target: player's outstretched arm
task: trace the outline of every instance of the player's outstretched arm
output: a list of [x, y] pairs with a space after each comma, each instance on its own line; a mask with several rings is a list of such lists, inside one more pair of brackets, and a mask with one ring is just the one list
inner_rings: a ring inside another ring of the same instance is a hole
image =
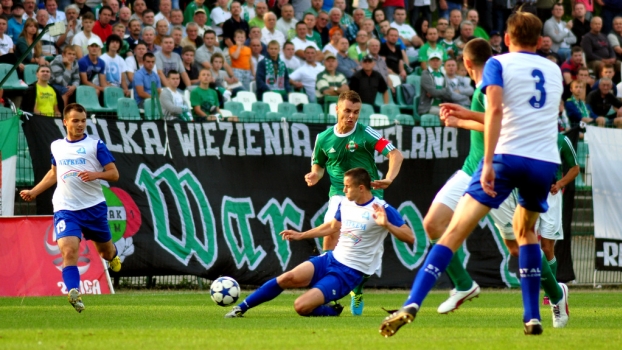
[[322, 237], [335, 233], [339, 231], [341, 227], [341, 223], [335, 219], [331, 221], [323, 224], [317, 227], [310, 230], [304, 232], [300, 232], [292, 230], [285, 230], [280, 233], [282, 239], [287, 240], [294, 240], [294, 241], [313, 238]]
[[456, 118], [452, 116], [444, 117], [446, 118], [441, 117], [441, 121], [443, 122], [445, 126], [449, 127], [460, 128], [468, 130], [472, 130], [482, 132], [484, 131], [484, 124], [471, 120], [465, 120]]
[[454, 103], [441, 103], [440, 106], [440, 115], [441, 119], [451, 116], [459, 119], [466, 120], [470, 120], [484, 124], [485, 114], [481, 112], [473, 111], [462, 106]]
[[20, 193], [21, 198], [27, 201], [31, 201], [35, 199], [39, 194], [45, 191], [55, 184], [57, 180], [56, 171], [56, 166], [52, 165], [51, 168], [41, 181], [31, 190], [22, 190]]
[[307, 173], [305, 176], [305, 181], [309, 187], [313, 186], [323, 177], [325, 169], [321, 167], [321, 166], [317, 164], [313, 164], [312, 167], [311, 172]]
[[384, 206], [374, 203], [372, 206], [374, 210], [374, 219], [378, 225], [384, 227], [393, 235], [399, 240], [406, 243], [410, 244], [414, 244], [414, 235], [410, 227], [405, 224], [399, 227], [394, 225], [389, 221]]
[[107, 181], [112, 182], [118, 181], [119, 177], [119, 174], [115, 164], [112, 162], [104, 166], [104, 172], [91, 172], [85, 171], [79, 172], [78, 177], [85, 182], [93, 181], [94, 180], [99, 179]]
[[580, 166], [578, 165], [573, 166], [575, 167], [570, 168], [568, 172], [558, 181], [554, 184], [552, 185], [550, 193], [554, 195], [556, 194], [563, 188], [577, 177], [580, 171]]
[[399, 173], [403, 159], [403, 155], [398, 149], [394, 149], [387, 154], [387, 158], [389, 159], [389, 164], [387, 173], [385, 179], [378, 180], [370, 182], [373, 189], [385, 189], [389, 187]]

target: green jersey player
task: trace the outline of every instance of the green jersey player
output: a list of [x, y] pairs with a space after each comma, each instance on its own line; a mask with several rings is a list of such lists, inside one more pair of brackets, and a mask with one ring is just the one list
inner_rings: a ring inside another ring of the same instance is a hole
[[[313, 154], [311, 172], [305, 175], [305, 180], [308, 186], [314, 186], [327, 172], [331, 181], [328, 208], [323, 222], [328, 222], [332, 220], [343, 197], [344, 179], [344, 173], [351, 169], [360, 167], [366, 170], [371, 175], [372, 181], [373, 194], [382, 199], [382, 191], [388, 187], [398, 175], [403, 159], [401, 152], [397, 149], [377, 131], [370, 127], [357, 123], [362, 104], [359, 94], [351, 90], [340, 94], [337, 105], [337, 124], [318, 135]], [[363, 310], [362, 287], [367, 278], [353, 290], [351, 304], [353, 315], [361, 315]], [[388, 171], [384, 179], [380, 179], [376, 165], [374, 150], [382, 154], [389, 159]], [[338, 232], [323, 239], [323, 250], [328, 251], [334, 249], [339, 237]]]

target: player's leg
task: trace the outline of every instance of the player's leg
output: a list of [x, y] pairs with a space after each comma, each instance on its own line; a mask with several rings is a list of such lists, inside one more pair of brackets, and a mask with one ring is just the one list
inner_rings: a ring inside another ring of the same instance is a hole
[[80, 296], [80, 274], [77, 266], [79, 255], [79, 247], [82, 234], [74, 212], [65, 210], [61, 210], [54, 214], [54, 227], [55, 237], [63, 258], [63, 264], [62, 275], [68, 294], [68, 300], [77, 312], [82, 312], [85, 308]]
[[109, 263], [109, 268], [115, 272], [119, 272], [121, 268], [121, 261], [119, 256], [118, 256], [116, 247], [112, 241], [112, 236], [107, 218], [108, 214], [108, 209], [106, 203], [102, 202], [92, 207], [79, 211], [82, 218], [80, 225], [85, 238], [93, 241], [100, 256]]

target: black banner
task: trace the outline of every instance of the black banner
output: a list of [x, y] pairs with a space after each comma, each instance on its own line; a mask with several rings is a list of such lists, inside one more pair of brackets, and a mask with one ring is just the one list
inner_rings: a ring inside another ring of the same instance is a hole
[[[306, 187], [303, 177], [310, 169], [310, 159], [316, 135], [326, 129], [328, 125], [278, 122], [266, 123], [183, 123], [158, 121], [135, 122], [100, 119], [88, 121], [87, 131], [93, 137], [102, 139], [114, 155], [120, 174], [119, 182], [104, 186], [113, 238], [124, 261], [121, 276], [192, 274], [212, 279], [222, 275], [232, 276], [241, 283], [257, 285], [318, 254], [318, 241], [289, 242], [280, 240], [278, 233], [285, 228], [305, 230], [322, 223], [328, 197], [328, 175], [314, 187]], [[424, 215], [437, 192], [451, 175], [462, 166], [469, 149], [469, 132], [451, 128], [392, 125], [378, 130], [401, 150], [405, 158], [398, 178], [385, 193], [385, 199], [401, 213], [417, 237], [413, 247], [387, 237], [382, 268], [367, 285], [381, 287], [409, 287], [429, 248], [422, 223]], [[519, 286], [514, 268], [509, 268], [509, 255], [491, 220], [486, 217], [459, 252], [472, 276], [481, 286]], [[40, 181], [50, 167], [49, 144], [65, 135], [61, 119], [32, 117], [23, 124], [32, 157], [36, 180]], [[37, 202], [38, 214], [52, 214], [51, 197], [41, 195]], [[381, 173], [386, 171], [387, 159], [379, 155], [377, 160]], [[439, 283], [443, 286], [451, 285], [444, 276]]]
[[595, 266], [596, 270], [605, 271], [622, 271], [622, 240], [614, 239], [595, 238], [595, 252], [596, 250]]

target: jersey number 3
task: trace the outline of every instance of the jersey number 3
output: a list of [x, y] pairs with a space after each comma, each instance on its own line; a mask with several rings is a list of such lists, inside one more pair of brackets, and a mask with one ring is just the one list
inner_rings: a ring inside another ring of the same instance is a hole
[[530, 105], [534, 108], [539, 109], [543, 107], [546, 101], [546, 92], [544, 88], [545, 80], [542, 71], [534, 69], [531, 74], [533, 77], [538, 79], [535, 84], [535, 89], [540, 93], [540, 99], [536, 98], [537, 94], [531, 97], [529, 101]]

